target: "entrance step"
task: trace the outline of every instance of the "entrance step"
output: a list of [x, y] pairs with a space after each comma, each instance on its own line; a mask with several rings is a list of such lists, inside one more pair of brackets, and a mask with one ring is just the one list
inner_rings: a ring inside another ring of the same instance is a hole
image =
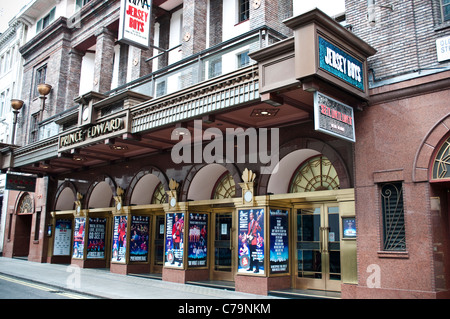
[[212, 288], [223, 289], [233, 291], [235, 291], [235, 283], [231, 281], [217, 281], [211, 280], [213, 281], [190, 281], [186, 282], [186, 284], [195, 285]]
[[308, 290], [296, 289], [286, 289], [284, 290], [279, 290], [269, 291], [269, 296], [273, 296], [286, 298], [297, 299], [341, 299], [341, 292], [324, 291], [307, 289]]

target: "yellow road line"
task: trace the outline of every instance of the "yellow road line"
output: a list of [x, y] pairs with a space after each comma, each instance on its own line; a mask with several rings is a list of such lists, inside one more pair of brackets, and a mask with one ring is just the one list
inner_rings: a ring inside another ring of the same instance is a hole
[[[49, 292], [51, 291], [55, 291], [57, 289], [49, 287], [48, 287], [38, 284], [32, 283], [17, 279], [0, 275], [0, 279], [19, 284], [33, 288]], [[73, 299], [89, 299], [89, 297], [67, 292], [58, 292], [58, 295], [62, 295]]]

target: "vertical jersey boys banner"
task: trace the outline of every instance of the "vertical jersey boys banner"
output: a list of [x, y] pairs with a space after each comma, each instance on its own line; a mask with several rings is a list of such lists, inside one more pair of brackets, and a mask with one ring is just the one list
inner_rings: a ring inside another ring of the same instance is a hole
[[137, 261], [146, 262], [148, 257], [149, 233], [149, 226], [150, 216], [132, 216], [131, 220], [130, 251], [130, 261]]
[[166, 216], [166, 226], [165, 261], [165, 266], [169, 266], [174, 267], [183, 268], [183, 254], [184, 232], [184, 213], [167, 213]]
[[195, 214], [191, 213], [189, 216], [188, 244], [188, 267], [207, 267], [207, 236], [208, 214]]
[[287, 273], [289, 270], [288, 266], [289, 264], [289, 249], [288, 244], [289, 240], [288, 215], [288, 210], [278, 210], [270, 209], [269, 227], [270, 233], [270, 273]]
[[71, 247], [71, 238], [72, 234], [71, 230], [72, 226], [72, 220], [66, 220], [58, 219], [55, 224], [54, 241], [53, 256], [69, 256]]
[[264, 209], [243, 209], [239, 211], [239, 225], [238, 229], [239, 235], [238, 250], [239, 257], [238, 272], [243, 273], [252, 272], [258, 274], [264, 274]]
[[113, 240], [112, 251], [112, 256], [111, 261], [125, 263], [126, 253], [126, 244], [127, 222], [127, 216], [114, 216]]
[[150, 46], [150, 32], [151, 10], [152, 0], [121, 0], [121, 5], [119, 27], [119, 41], [144, 49], [148, 49]]
[[83, 258], [84, 256], [84, 246], [85, 226], [86, 218], [75, 218], [74, 238], [73, 247], [73, 251], [72, 258]]
[[89, 218], [89, 231], [88, 236], [87, 259], [101, 259], [105, 258], [105, 242], [106, 222], [106, 218]]

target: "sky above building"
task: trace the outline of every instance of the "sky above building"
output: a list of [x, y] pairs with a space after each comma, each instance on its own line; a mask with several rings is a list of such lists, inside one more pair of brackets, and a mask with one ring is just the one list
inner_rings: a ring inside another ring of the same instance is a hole
[[[326, 13], [331, 16], [341, 13], [345, 12], [345, 0], [293, 0], [294, 8], [294, 13], [295, 15], [303, 13], [312, 9], [316, 7], [320, 9]], [[32, 0], [0, 0], [0, 33], [2, 33], [8, 28], [8, 24], [11, 19], [27, 4]]]
[[11, 19], [28, 3], [31, 1], [29, 0], [0, 0], [0, 33], [2, 33], [8, 28], [8, 24]]

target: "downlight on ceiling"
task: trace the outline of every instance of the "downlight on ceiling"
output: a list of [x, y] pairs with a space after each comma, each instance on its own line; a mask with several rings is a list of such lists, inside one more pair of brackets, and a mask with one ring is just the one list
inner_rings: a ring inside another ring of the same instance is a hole
[[277, 112], [278, 114], [279, 109], [275, 108], [270, 108], [272, 109], [253, 109], [251, 115], [249, 116], [254, 117], [271, 117], [276, 116]]

